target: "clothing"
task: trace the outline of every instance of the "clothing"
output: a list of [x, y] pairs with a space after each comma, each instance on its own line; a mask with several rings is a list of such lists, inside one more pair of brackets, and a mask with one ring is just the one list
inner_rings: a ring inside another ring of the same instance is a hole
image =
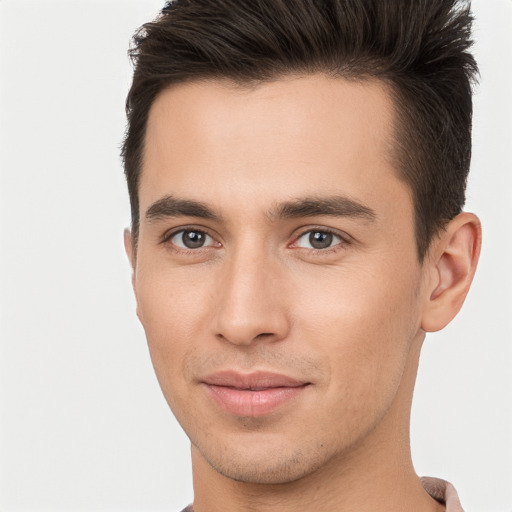
[[422, 477], [421, 482], [426, 491], [435, 499], [441, 503], [446, 505], [446, 512], [464, 512], [462, 507], [456, 490], [453, 485], [446, 481], [441, 479], [430, 477]]
[[[436, 500], [441, 503], [446, 505], [446, 512], [464, 512], [459, 500], [457, 492], [453, 486], [453, 485], [446, 481], [441, 479], [430, 477], [422, 477], [421, 482], [426, 491]], [[181, 512], [193, 512], [193, 507], [190, 505]]]

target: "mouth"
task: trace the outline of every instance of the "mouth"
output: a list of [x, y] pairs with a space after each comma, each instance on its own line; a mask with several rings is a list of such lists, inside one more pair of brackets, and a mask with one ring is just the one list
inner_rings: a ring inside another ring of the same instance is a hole
[[245, 374], [233, 371], [225, 371], [213, 374], [204, 379], [202, 383], [206, 388], [209, 395], [220, 408], [232, 415], [246, 417], [255, 417], [267, 415], [286, 404], [299, 398], [312, 383], [298, 380], [285, 375], [268, 372], [257, 372], [249, 374]]

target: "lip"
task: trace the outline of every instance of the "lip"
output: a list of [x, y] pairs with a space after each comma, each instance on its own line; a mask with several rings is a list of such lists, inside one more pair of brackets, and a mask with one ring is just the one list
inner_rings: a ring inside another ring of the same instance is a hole
[[225, 411], [237, 416], [256, 417], [266, 415], [289, 402], [296, 399], [303, 393], [310, 383], [305, 381], [301, 381], [285, 375], [271, 372], [255, 372], [248, 374], [241, 373], [234, 371], [221, 371], [213, 374], [205, 378], [202, 382], [205, 386], [211, 398]]

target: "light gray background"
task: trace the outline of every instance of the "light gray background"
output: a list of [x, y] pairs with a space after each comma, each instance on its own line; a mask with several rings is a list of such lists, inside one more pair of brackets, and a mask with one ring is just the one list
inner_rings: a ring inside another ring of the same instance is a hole
[[[130, 272], [122, 247], [122, 229], [129, 224], [128, 202], [118, 151], [124, 128], [124, 101], [132, 72], [125, 52], [134, 29], [154, 16], [163, 4], [161, 0], [4, 0], [0, 2], [0, 339], [0, 511], [181, 510], [192, 498], [188, 442], [168, 410], [154, 377], [142, 330], [137, 321], [129, 282]], [[512, 1], [508, 0], [474, 0], [476, 52], [482, 75], [475, 97], [474, 154], [467, 209], [478, 212], [484, 225], [484, 247], [475, 283], [461, 314], [444, 332], [427, 337], [419, 374], [412, 421], [413, 458], [419, 474], [443, 477], [455, 483], [468, 512], [512, 512], [512, 216], [509, 209], [512, 198], [512, 72]]]

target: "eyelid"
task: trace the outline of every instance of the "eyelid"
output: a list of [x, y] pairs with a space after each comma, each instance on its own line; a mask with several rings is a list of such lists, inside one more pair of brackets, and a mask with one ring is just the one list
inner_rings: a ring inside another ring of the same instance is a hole
[[[344, 232], [331, 228], [324, 226], [320, 226], [310, 226], [302, 228], [298, 234], [293, 237], [293, 242], [288, 246], [296, 249], [303, 249], [309, 251], [314, 251], [318, 252], [325, 253], [339, 249], [348, 245], [352, 244], [354, 240], [351, 236]], [[341, 241], [336, 244], [324, 249], [306, 248], [297, 246], [296, 244], [299, 239], [312, 232], [317, 232], [328, 233], [338, 237]]]
[[222, 245], [217, 239], [218, 237], [211, 232], [211, 230], [203, 226], [191, 225], [184, 225], [175, 227], [167, 231], [163, 234], [159, 243], [164, 245], [171, 243], [171, 239], [178, 234], [183, 232], [190, 231], [200, 232], [209, 237], [216, 243], [200, 247], [196, 249], [192, 249], [180, 247], [172, 244], [176, 250], [180, 251], [193, 252], [197, 252], [203, 249], [214, 247], [218, 247]]

